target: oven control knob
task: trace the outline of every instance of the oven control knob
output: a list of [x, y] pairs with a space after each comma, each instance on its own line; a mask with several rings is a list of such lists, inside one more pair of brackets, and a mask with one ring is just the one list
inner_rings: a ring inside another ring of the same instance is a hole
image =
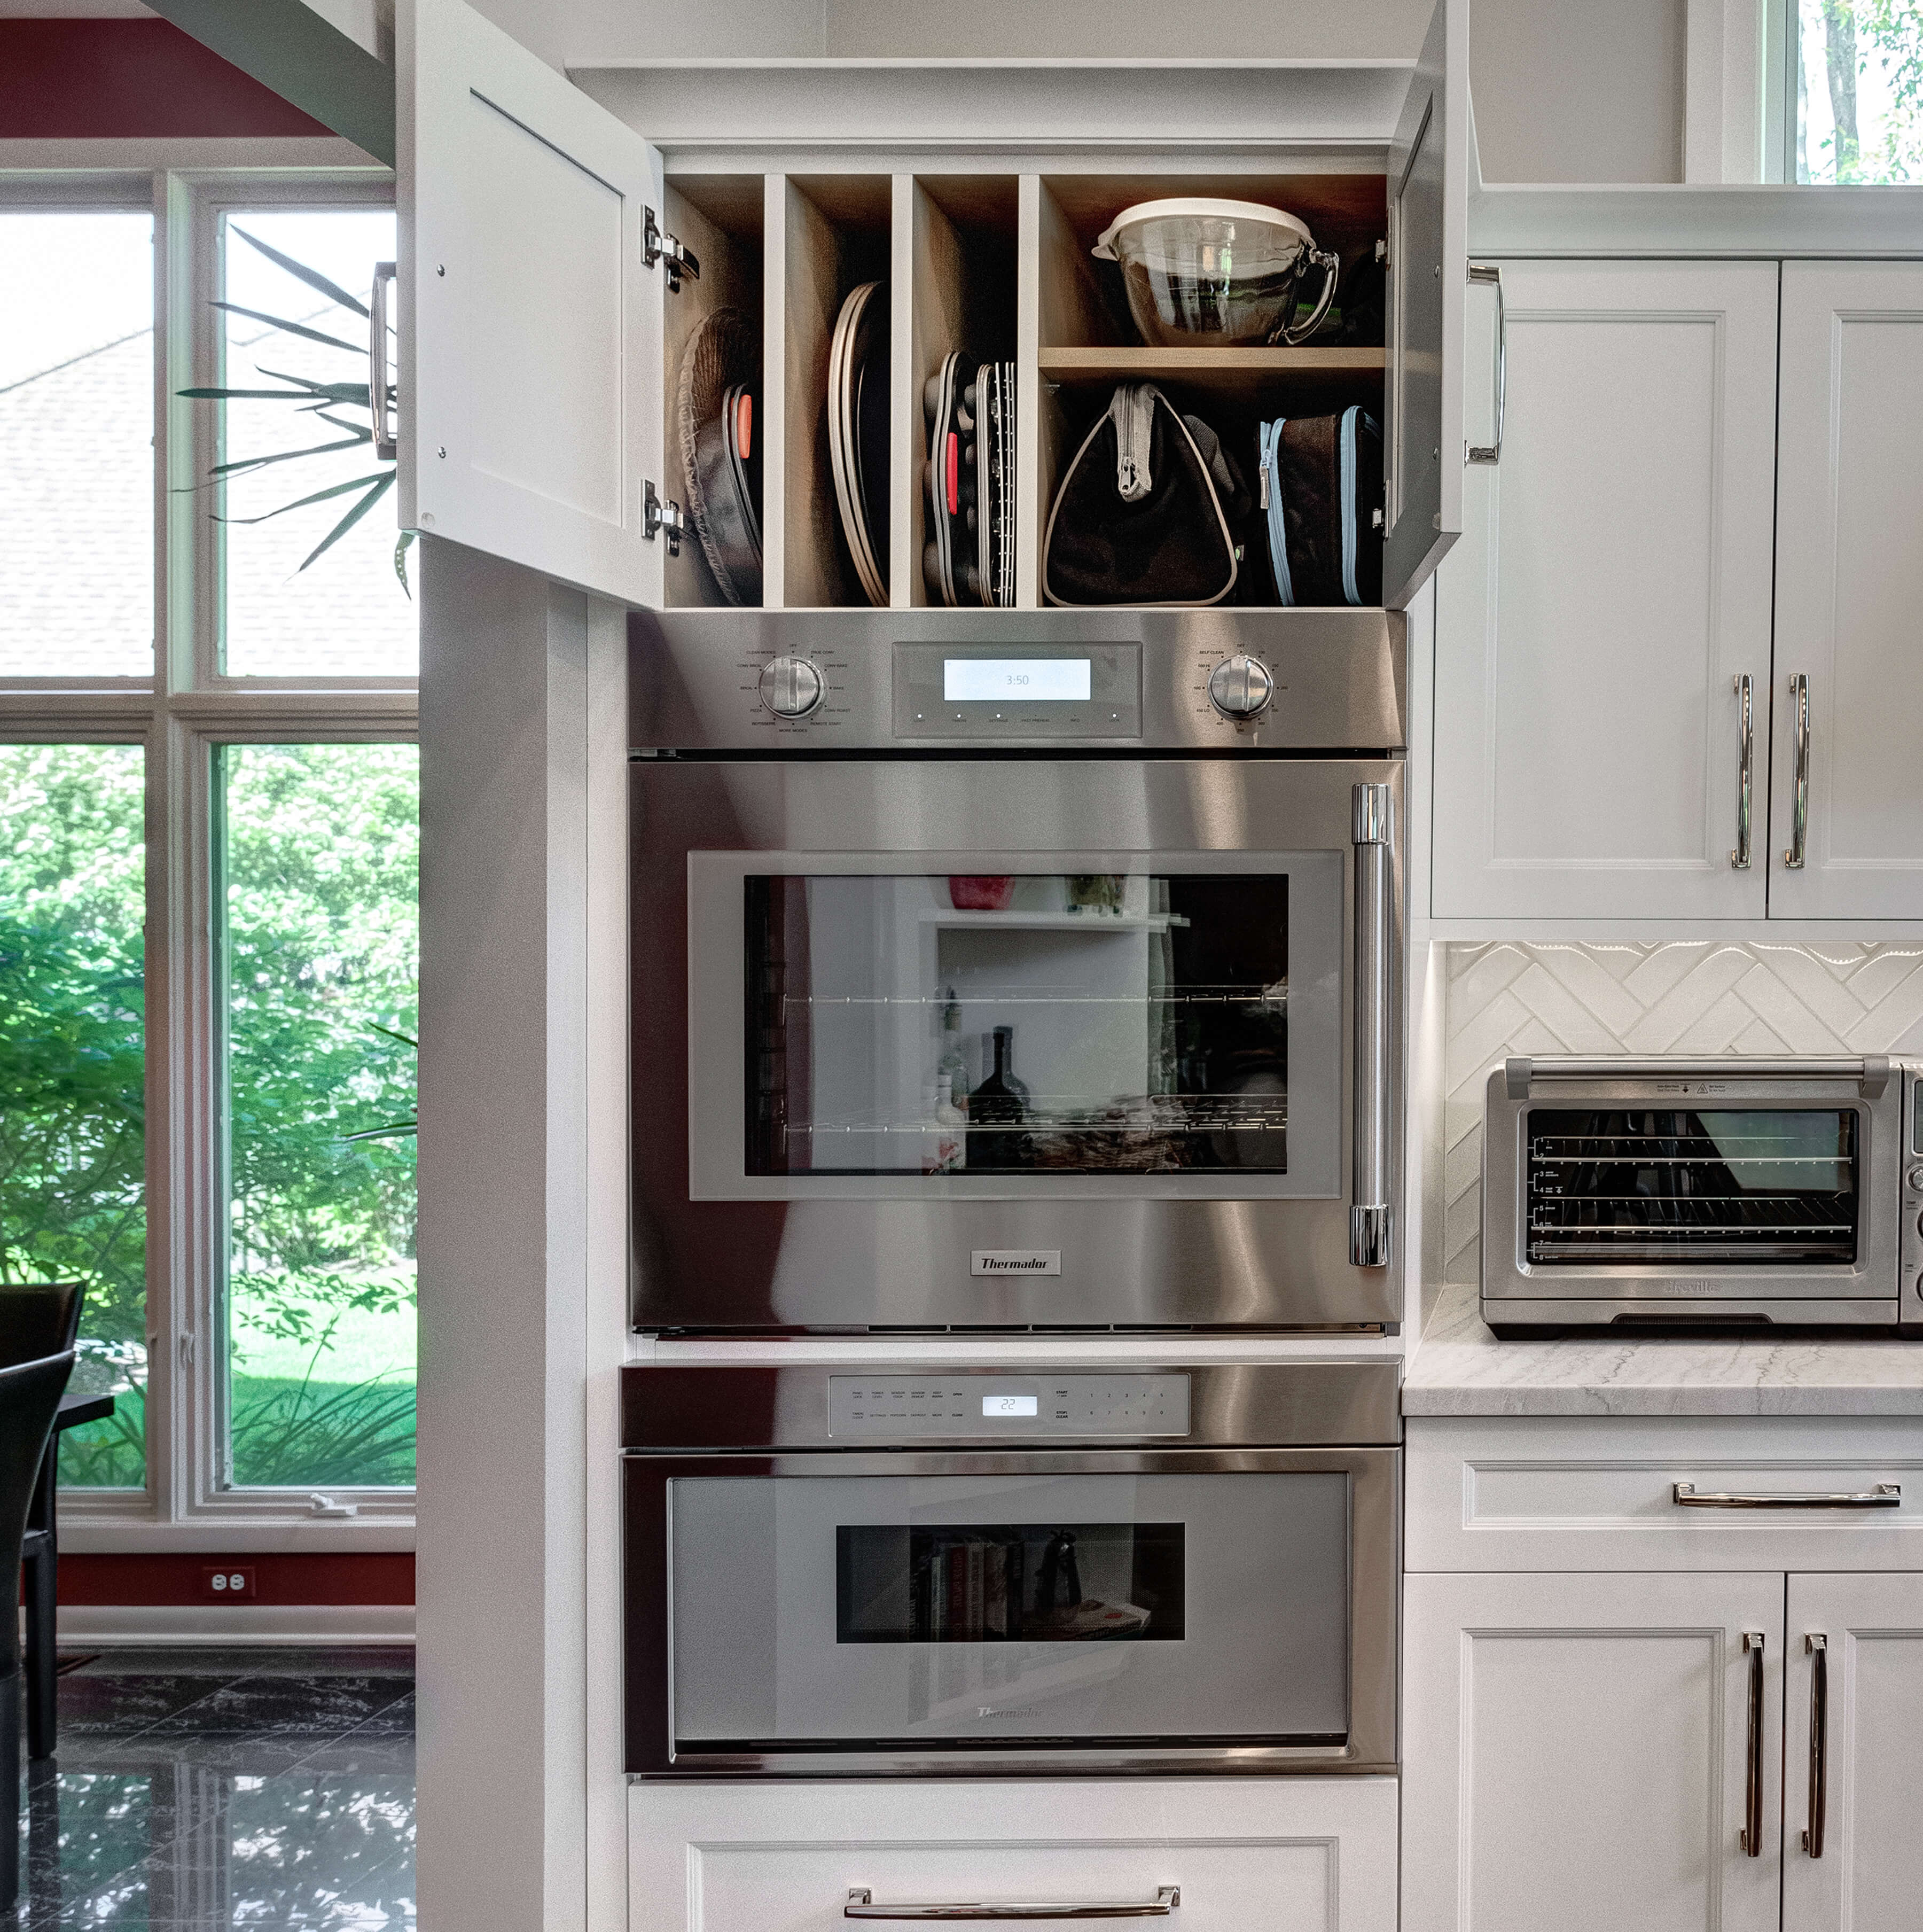
[[1272, 676], [1266, 665], [1257, 658], [1240, 654], [1229, 657], [1215, 668], [1209, 679], [1209, 697], [1215, 710], [1224, 717], [1236, 721], [1251, 719], [1260, 716], [1270, 704], [1274, 689]]
[[762, 701], [777, 717], [800, 719], [812, 712], [821, 703], [825, 690], [820, 671], [811, 661], [802, 657], [782, 656], [772, 659], [761, 674], [759, 686]]
[[1907, 1177], [1909, 1186], [1914, 1191], [1923, 1193], [1923, 1162], [1910, 1166]]

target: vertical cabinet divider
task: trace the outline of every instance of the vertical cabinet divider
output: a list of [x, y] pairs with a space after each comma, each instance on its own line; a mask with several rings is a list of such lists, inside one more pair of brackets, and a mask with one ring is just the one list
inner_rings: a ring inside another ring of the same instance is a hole
[[921, 395], [915, 374], [918, 331], [917, 255], [929, 215], [939, 214], [928, 206], [926, 195], [910, 174], [897, 173], [891, 177], [891, 376], [890, 551], [888, 565], [891, 608], [904, 608], [926, 600], [920, 590], [921, 537], [925, 521], [918, 500]]
[[1031, 610], [1041, 608], [1041, 539], [1047, 506], [1038, 504], [1041, 487], [1039, 427], [1044, 403], [1039, 362], [1041, 284], [1040, 265], [1041, 178], [1031, 173], [1018, 177], [1017, 220], [1016, 500], [1019, 508], [1016, 540], [1016, 608]]
[[[789, 292], [787, 201], [790, 184], [782, 173], [763, 176], [762, 379], [756, 435], [759, 442], [762, 482], [762, 530], [763, 564], [763, 608], [771, 610], [788, 608], [786, 530], [791, 508], [788, 487]], [[805, 503], [805, 494], [798, 493], [793, 501], [798, 510]]]

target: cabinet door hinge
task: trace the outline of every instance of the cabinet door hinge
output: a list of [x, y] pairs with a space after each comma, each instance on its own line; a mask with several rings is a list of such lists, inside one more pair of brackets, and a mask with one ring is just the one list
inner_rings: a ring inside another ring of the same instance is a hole
[[700, 272], [698, 259], [674, 236], [664, 232], [659, 226], [654, 209], [644, 207], [644, 265], [651, 268], [658, 262], [664, 263], [666, 286], [671, 292], [679, 292], [683, 274], [698, 281]]
[[689, 525], [678, 502], [660, 497], [651, 479], [644, 479], [644, 538], [651, 541], [659, 532], [666, 532], [669, 555], [678, 556], [681, 538]]

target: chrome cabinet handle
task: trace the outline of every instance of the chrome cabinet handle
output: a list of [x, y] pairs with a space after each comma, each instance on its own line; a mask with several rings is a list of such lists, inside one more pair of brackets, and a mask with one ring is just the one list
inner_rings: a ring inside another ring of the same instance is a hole
[[1764, 1632], [1745, 1631], [1742, 1646], [1749, 1658], [1745, 1826], [1739, 1834], [1740, 1846], [1751, 1858], [1760, 1856], [1763, 1839], [1763, 1761]]
[[1392, 849], [1391, 794], [1388, 784], [1363, 783], [1353, 787], [1352, 827], [1354, 862], [1355, 1005], [1350, 1261], [1356, 1267], [1386, 1267], [1391, 1252], [1389, 1184]]
[[1470, 265], [1467, 273], [1470, 284], [1492, 285], [1496, 291], [1496, 325], [1494, 366], [1496, 413], [1494, 440], [1490, 446], [1468, 447], [1466, 460], [1473, 464], [1499, 464], [1503, 442], [1506, 398], [1506, 314], [1500, 268], [1494, 266]]
[[1736, 845], [1730, 855], [1730, 864], [1734, 869], [1750, 869], [1752, 859], [1752, 816], [1754, 736], [1751, 676], [1745, 672], [1734, 677], [1734, 688], [1739, 701], [1739, 761]]
[[378, 460], [394, 460], [397, 456], [397, 445], [389, 410], [390, 394], [388, 377], [388, 290], [396, 281], [397, 264], [391, 261], [376, 264], [370, 302], [369, 392], [374, 453]]
[[1811, 746], [1811, 706], [1808, 676], [1802, 673], [1791, 675], [1788, 683], [1794, 710], [1795, 760], [1790, 843], [1784, 856], [1786, 869], [1802, 869], [1805, 865], [1808, 818]]
[[1181, 1904], [1179, 1886], [1161, 1886], [1154, 1901], [1144, 1903], [1069, 1902], [876, 1904], [868, 1887], [849, 1889], [843, 1912], [845, 1918], [903, 1920], [1036, 1920], [1162, 1917], [1170, 1916]]
[[1828, 1695], [1826, 1634], [1814, 1632], [1805, 1635], [1805, 1648], [1811, 1658], [1811, 1693], [1808, 1778], [1808, 1826], [1802, 1835], [1802, 1846], [1811, 1859], [1822, 1858], [1826, 1813], [1826, 1742]]
[[1901, 1508], [1901, 1486], [1894, 1483], [1880, 1484], [1872, 1490], [1856, 1492], [1698, 1492], [1691, 1482], [1678, 1481], [1673, 1486], [1673, 1502], [1679, 1506], [1702, 1508], [1737, 1509], [1763, 1508], [1874, 1509]]

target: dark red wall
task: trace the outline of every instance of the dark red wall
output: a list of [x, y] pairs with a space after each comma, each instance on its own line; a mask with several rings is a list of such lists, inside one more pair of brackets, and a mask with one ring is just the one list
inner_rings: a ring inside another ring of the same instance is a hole
[[330, 130], [164, 20], [0, 20], [0, 138], [145, 138], [327, 135]]
[[61, 1553], [58, 1565], [58, 1597], [63, 1605], [202, 1605], [211, 1600], [203, 1586], [205, 1571], [223, 1562], [254, 1570], [258, 1603], [281, 1605], [411, 1604], [415, 1601], [415, 1558], [412, 1552], [114, 1554]]

